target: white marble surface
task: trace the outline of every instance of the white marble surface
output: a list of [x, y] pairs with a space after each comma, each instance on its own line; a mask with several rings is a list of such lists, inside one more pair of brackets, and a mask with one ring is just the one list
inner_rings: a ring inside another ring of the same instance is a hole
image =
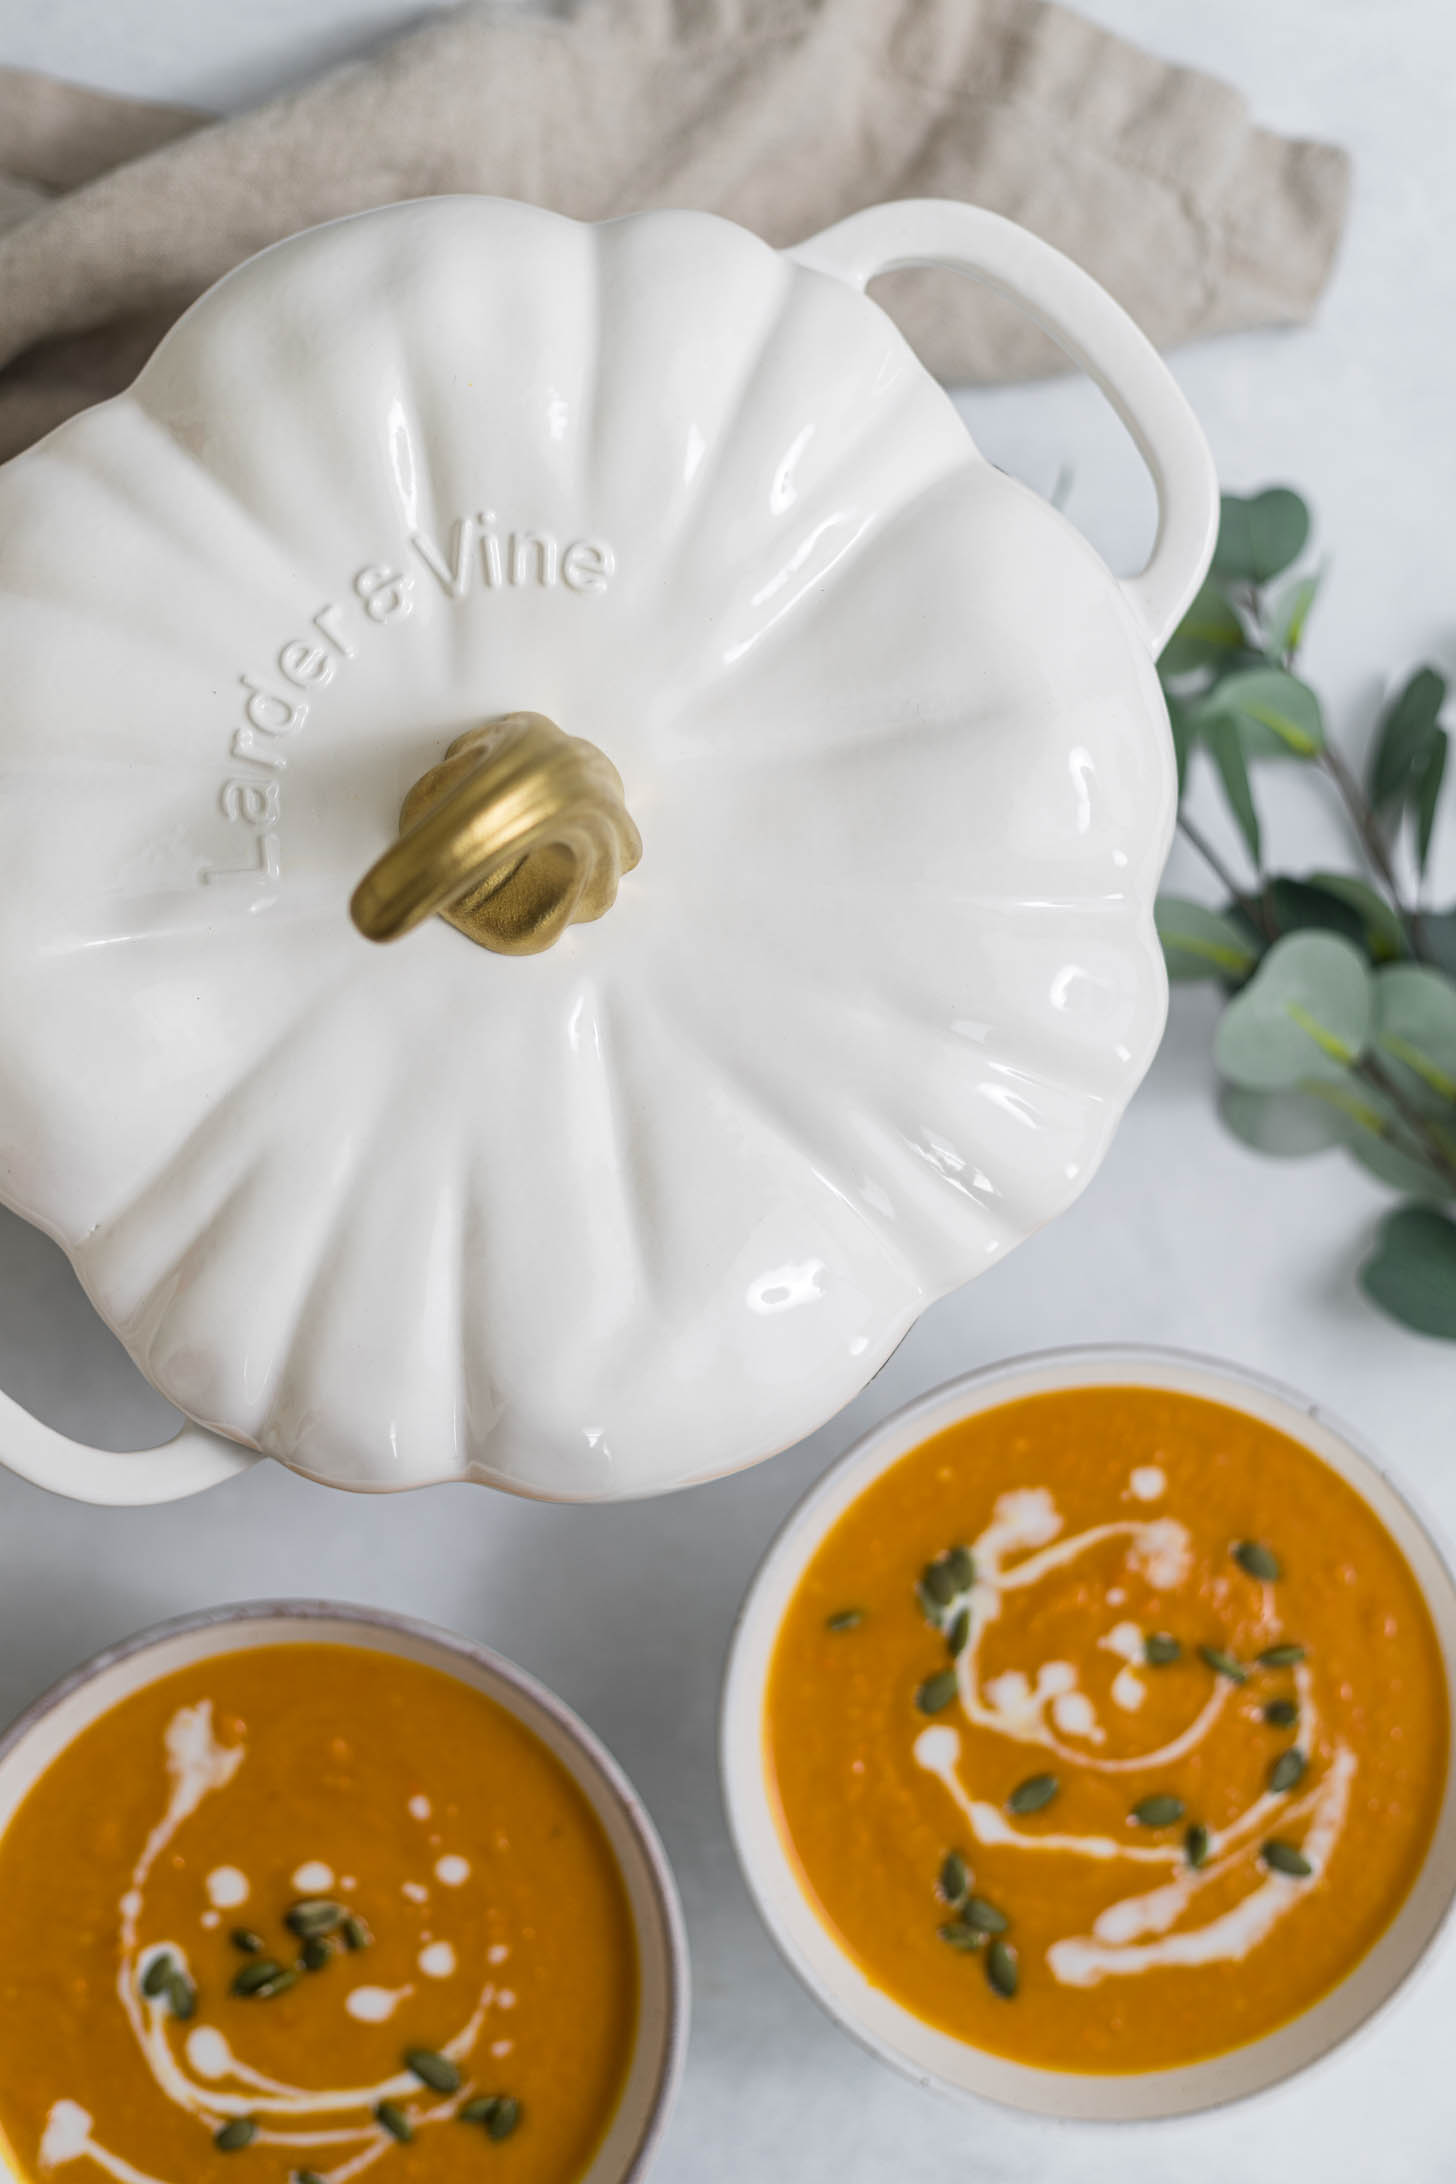
[[[1129, 2130], [1041, 2127], [1002, 2113], [942, 2106], [867, 2060], [822, 2017], [781, 1966], [747, 1905], [721, 1820], [714, 1765], [715, 1695], [733, 1611], [770, 1532], [806, 1485], [864, 1424], [918, 1390], [982, 1360], [1059, 1342], [1133, 1338], [1191, 1345], [1277, 1373], [1345, 1415], [1456, 1536], [1456, 1351], [1400, 1332], [1364, 1307], [1352, 1278], [1383, 1196], [1334, 1154], [1300, 1166], [1264, 1164], [1219, 1132], [1209, 1096], [1209, 1007], [1181, 996], [1163, 1052], [1103, 1172], [1074, 1212], [986, 1280], [930, 1313], [861, 1402], [813, 1440], [758, 1472], [666, 1502], [602, 1511], [544, 1509], [455, 1488], [400, 1502], [336, 1498], [267, 1467], [203, 1501], [157, 1512], [91, 1512], [0, 1477], [0, 1717], [96, 1646], [161, 1616], [218, 1599], [306, 1592], [376, 1602], [435, 1618], [497, 1645], [550, 1682], [605, 1735], [639, 1783], [661, 1824], [686, 1897], [698, 1986], [688, 2082], [657, 2175], [661, 2184], [930, 2184], [951, 2173], [978, 2183], [1285, 2184], [1449, 2184], [1456, 2134], [1449, 2028], [1456, 2019], [1456, 1945], [1334, 2066], [1240, 2110], [1194, 2122]], [[1456, 666], [1451, 393], [1456, 329], [1456, 11], [1442, 0], [1096, 0], [1088, 11], [1132, 36], [1236, 80], [1269, 122], [1345, 141], [1359, 158], [1355, 212], [1337, 280], [1316, 327], [1294, 335], [1240, 337], [1186, 351], [1176, 364], [1233, 486], [1290, 478], [1316, 501], [1333, 568], [1308, 655], [1340, 731], [1360, 739], [1383, 677], [1426, 655]], [[140, 93], [236, 105], [409, 17], [390, 0], [0, 0], [0, 57]], [[169, 1414], [89, 1313], [57, 1252], [13, 1220], [0, 1216], [0, 1383], [56, 1424], [121, 1447], [158, 1438]], [[1124, 564], [1145, 536], [1150, 506], [1130, 455], [1088, 389], [1071, 383], [967, 398], [964, 409], [989, 452], [1043, 486], [1073, 463], [1072, 513]], [[1296, 870], [1344, 848], [1337, 820], [1288, 773], [1273, 792], [1275, 855]], [[1456, 892], [1456, 829], [1448, 821], [1441, 869]]]

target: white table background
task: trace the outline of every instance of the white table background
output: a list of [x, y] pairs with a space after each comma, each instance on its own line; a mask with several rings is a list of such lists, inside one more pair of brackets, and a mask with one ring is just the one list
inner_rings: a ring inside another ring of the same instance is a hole
[[[691, 2063], [655, 2184], [937, 2184], [950, 2173], [973, 2184], [1235, 2184], [1449, 2184], [1456, 2171], [1456, 1943], [1334, 2065], [1250, 2105], [1196, 2122], [1128, 2128], [1043, 2126], [988, 2108], [965, 2111], [918, 2092], [851, 2046], [783, 1969], [747, 1902], [721, 1818], [714, 1759], [715, 1699], [732, 1616], [763, 1547], [808, 1482], [869, 1423], [923, 1388], [980, 1362], [1050, 1344], [1125, 1338], [1193, 1346], [1279, 1375], [1345, 1415], [1456, 1537], [1456, 1349], [1403, 1333], [1363, 1304], [1353, 1277], [1385, 1195], [1336, 1153], [1297, 1165], [1264, 1163], [1220, 1131], [1211, 1101], [1209, 997], [1179, 994], [1165, 1045], [1104, 1169], [1075, 1210], [985, 1280], [929, 1312], [870, 1390], [812, 1441], [751, 1474], [659, 1503], [600, 1510], [546, 1509], [462, 1488], [376, 1501], [326, 1494], [269, 1465], [198, 1501], [159, 1511], [103, 1512], [62, 1503], [0, 1473], [0, 1719], [93, 1649], [165, 1615], [230, 1598], [309, 1593], [377, 1603], [443, 1622], [502, 1649], [549, 1682], [603, 1734], [638, 1783], [661, 1827], [684, 1894], [697, 1974]], [[1456, 8], [1442, 0], [1090, 0], [1087, 12], [1135, 39], [1236, 81], [1267, 123], [1344, 142], [1358, 159], [1354, 214], [1335, 284], [1313, 329], [1204, 343], [1175, 359], [1230, 487], [1288, 479], [1310, 494], [1333, 565], [1306, 656], [1340, 734], [1361, 746], [1384, 680], [1426, 656], [1456, 667]], [[235, 108], [410, 19], [392, 0], [0, 0], [0, 58], [140, 94]], [[119, 1448], [162, 1438], [172, 1416], [91, 1313], [57, 1250], [0, 1214], [0, 1385], [59, 1427]], [[963, 410], [989, 454], [1046, 489], [1065, 461], [1076, 469], [1069, 509], [1120, 567], [1133, 565], [1150, 529], [1151, 496], [1119, 431], [1088, 386], [1069, 382], [966, 397]], [[1276, 861], [1298, 871], [1346, 849], [1322, 787], [1287, 771], [1266, 789]], [[1456, 827], [1448, 818], [1441, 862], [1448, 897], [1456, 892]], [[1180, 849], [1174, 882], [1202, 885]]]

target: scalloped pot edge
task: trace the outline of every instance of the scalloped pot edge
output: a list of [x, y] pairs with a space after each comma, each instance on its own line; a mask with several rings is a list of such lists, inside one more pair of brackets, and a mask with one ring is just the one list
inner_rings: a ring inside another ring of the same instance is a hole
[[[637, 1497], [738, 1469], [817, 1428], [864, 1385], [921, 1311], [1061, 1211], [1088, 1181], [1160, 1038], [1167, 993], [1150, 911], [1175, 812], [1173, 760], [1151, 649], [1207, 563], [1218, 499], [1199, 430], [1156, 354], [1088, 276], [1012, 225], [962, 205], [884, 206], [786, 255], [709, 215], [649, 213], [595, 228], [501, 201], [446, 198], [370, 212], [278, 245], [232, 274], [181, 320], [133, 387], [0, 470], [0, 852], [12, 881], [0, 906], [0, 1190], [64, 1246], [94, 1303], [150, 1379], [194, 1422], [170, 1448], [114, 1460], [66, 1441], [0, 1398], [0, 1456], [41, 1483], [98, 1500], [146, 1500], [194, 1490], [261, 1450], [324, 1482], [377, 1491], [466, 1476], [553, 1500]], [[609, 908], [530, 957], [494, 954], [434, 917], [382, 948], [349, 923], [349, 898], [397, 836], [402, 799], [466, 730], [529, 708], [610, 759], [643, 848]], [[885, 264], [949, 263], [1026, 302], [1103, 385], [1133, 428], [1160, 490], [1160, 540], [1144, 574], [1121, 585], [1060, 515], [979, 458], [950, 403], [862, 287]]]

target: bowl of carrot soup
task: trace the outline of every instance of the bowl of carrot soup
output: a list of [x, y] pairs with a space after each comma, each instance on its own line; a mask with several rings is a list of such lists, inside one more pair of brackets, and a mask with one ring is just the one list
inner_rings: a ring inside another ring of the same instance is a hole
[[427, 2175], [433, 2184], [624, 2184], [644, 2176], [680, 2071], [687, 2011], [687, 1957], [674, 1886], [652, 1825], [619, 1769], [582, 1723], [513, 1665], [463, 1640], [372, 1610], [290, 1602], [218, 1610], [149, 1632], [82, 1668], [0, 1739], [0, 2175], [23, 2184], [339, 2184]]
[[1092, 1349], [1003, 1364], [941, 1388], [875, 1429], [823, 1478], [782, 1531], [754, 1582], [735, 1637], [725, 1692], [722, 1745], [729, 1824], [762, 1915], [793, 1968], [848, 2030], [923, 2081], [1053, 2116], [1126, 2119], [1188, 2113], [1267, 2088], [1332, 2050], [1400, 1987], [1432, 1942], [1456, 1894], [1456, 1796], [1450, 1773], [1456, 1586], [1428, 1530], [1378, 1467], [1326, 1415], [1268, 1382], [1175, 1353]]

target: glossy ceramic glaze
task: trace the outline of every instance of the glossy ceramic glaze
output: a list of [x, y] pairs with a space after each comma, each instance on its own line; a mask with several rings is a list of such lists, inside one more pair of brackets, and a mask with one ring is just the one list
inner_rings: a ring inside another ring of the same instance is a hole
[[[281, 244], [236, 272], [190, 311], [127, 394], [71, 422], [0, 472], [0, 983], [0, 1196], [58, 1239], [144, 1373], [195, 1422], [170, 1449], [123, 1459], [77, 1448], [5, 1404], [0, 1455], [45, 1484], [100, 1500], [152, 1500], [207, 1484], [260, 1450], [324, 1481], [377, 1490], [463, 1476], [561, 1500], [640, 1495], [732, 1470], [797, 1440], [854, 1395], [929, 1302], [990, 1266], [1084, 1187], [1159, 1040], [1166, 990], [1150, 912], [1174, 812], [1174, 763], [1152, 657], [1203, 574], [1218, 504], [1203, 439], [1156, 354], [1091, 279], [1021, 230], [962, 205], [883, 206], [786, 255], [708, 215], [655, 213], [594, 228], [504, 202], [452, 198], [378, 210]], [[532, 959], [491, 956], [437, 918], [385, 949], [350, 926], [350, 892], [394, 837], [404, 793], [480, 718], [539, 709], [613, 761], [644, 848], [609, 912]], [[1162, 520], [1149, 569], [1120, 585], [1061, 516], [989, 464], [863, 284], [908, 261], [951, 263], [1022, 301], [1109, 390], [1155, 472]]]
[[[620, 1769], [588, 1729], [554, 1696], [503, 1658], [456, 1636], [376, 1610], [310, 1602], [280, 1602], [228, 1607], [176, 1621], [140, 1636], [86, 1664], [41, 1700], [0, 1740], [0, 1833], [45, 1768], [84, 1730], [120, 1700], [182, 1669], [242, 1650], [296, 1643], [355, 1646], [423, 1664], [463, 1682], [518, 1718], [562, 1765], [591, 1805], [622, 1874], [636, 1935], [641, 1985], [637, 2037], [615, 2117], [580, 2184], [640, 2184], [651, 2165], [682, 2070], [687, 2040], [690, 1983], [687, 1944], [675, 1883], [652, 1822]], [[0, 2177], [31, 2184], [25, 2173], [11, 2166], [0, 2144]]]
[[770, 1663], [780, 1621], [815, 1550], [851, 1503], [906, 1453], [960, 1419], [1052, 1390], [1101, 1385], [1167, 1388], [1240, 1410], [1302, 1443], [1358, 1492], [1400, 1548], [1424, 1596], [1442, 1649], [1449, 1697], [1456, 1703], [1456, 1580], [1427, 1527], [1381, 1470], [1328, 1414], [1278, 1385], [1208, 1360], [1171, 1351], [1100, 1347], [1047, 1353], [987, 1367], [921, 1398], [879, 1425], [823, 1477], [783, 1528], [752, 1583], [731, 1646], [721, 1721], [721, 1751], [728, 1819], [745, 1875], [766, 1924], [793, 1969], [835, 2018], [883, 2059], [942, 2092], [988, 2098], [1043, 2116], [1126, 2121], [1188, 2114], [1257, 2093], [1321, 2059], [1364, 2024], [1410, 1976], [1448, 1918], [1456, 1892], [1456, 1769], [1449, 1769], [1431, 1848], [1402, 1905], [1367, 1954], [1313, 2007], [1262, 2038], [1197, 2064], [1119, 2076], [1044, 2069], [986, 2053], [930, 2026], [872, 1983], [837, 1942], [810, 1903], [779, 1823], [768, 1773], [764, 1709]]

